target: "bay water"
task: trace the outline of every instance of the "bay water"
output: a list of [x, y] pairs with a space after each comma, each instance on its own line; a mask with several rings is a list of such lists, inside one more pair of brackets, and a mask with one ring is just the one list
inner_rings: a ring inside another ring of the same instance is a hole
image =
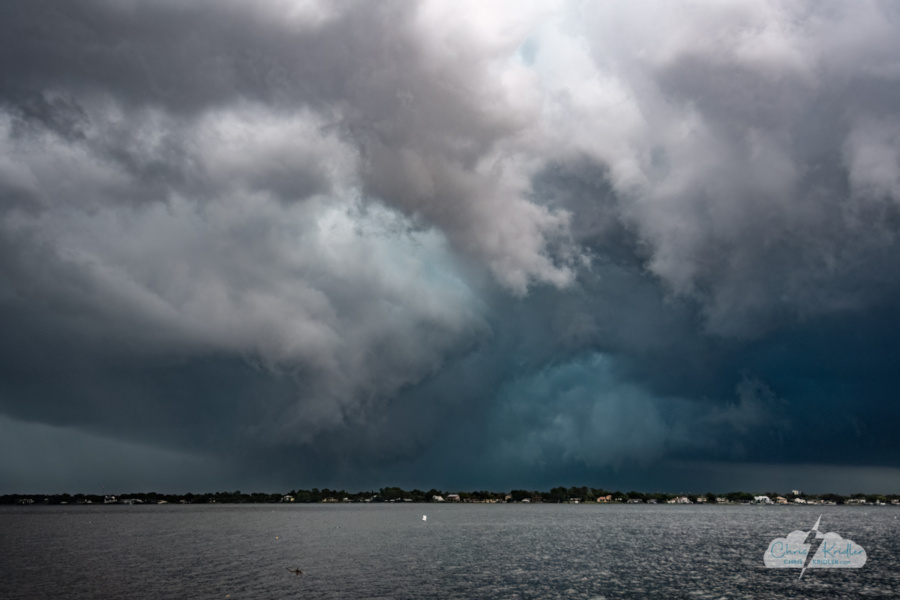
[[[80, 505], [0, 507], [0, 598], [7, 599], [377, 598], [402, 599], [438, 598], [695, 599], [899, 598], [900, 588], [900, 507], [825, 506], [805, 507], [548, 504], [397, 504], [277, 505]], [[797, 569], [766, 569], [762, 558], [770, 542], [795, 530], [808, 531], [821, 514], [821, 531], [833, 531], [864, 547], [869, 558], [861, 569], [811, 569], [801, 579]]]

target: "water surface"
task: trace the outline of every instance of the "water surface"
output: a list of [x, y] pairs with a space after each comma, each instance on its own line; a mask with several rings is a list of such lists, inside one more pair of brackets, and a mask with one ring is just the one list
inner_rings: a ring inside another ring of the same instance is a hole
[[[0, 507], [0, 598], [8, 599], [361, 598], [549, 598], [584, 599], [679, 598], [900, 598], [900, 507], [756, 507], [752, 506], [351, 504], [347, 505], [117, 505]], [[862, 569], [810, 570], [800, 580], [796, 569], [765, 569], [762, 556], [771, 540], [795, 530], [809, 530], [821, 513], [823, 531], [834, 531], [866, 548], [868, 561]], [[302, 577], [286, 572], [299, 566]]]

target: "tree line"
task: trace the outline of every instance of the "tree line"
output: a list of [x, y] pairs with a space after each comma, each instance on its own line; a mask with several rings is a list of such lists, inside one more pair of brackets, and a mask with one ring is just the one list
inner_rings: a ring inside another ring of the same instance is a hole
[[0, 504], [100, 504], [113, 502], [159, 504], [163, 503], [182, 504], [261, 504], [274, 503], [406, 502], [423, 503], [443, 501], [448, 502], [529, 502], [535, 503], [600, 502], [664, 503], [679, 497], [686, 497], [691, 502], [714, 503], [724, 501], [731, 503], [751, 502], [756, 495], [766, 495], [773, 499], [780, 495], [791, 501], [797, 498], [832, 502], [842, 504], [852, 501], [865, 500], [867, 504], [888, 503], [900, 497], [896, 495], [864, 494], [859, 493], [845, 496], [831, 493], [818, 495], [769, 492], [754, 494], [743, 492], [692, 494], [655, 493], [608, 491], [601, 488], [559, 486], [546, 491], [515, 489], [508, 492], [477, 491], [460, 492], [432, 489], [425, 491], [417, 489], [407, 490], [397, 487], [387, 487], [376, 490], [352, 492], [325, 488], [299, 489], [276, 493], [244, 493], [239, 490], [202, 493], [170, 494], [151, 492], [141, 492], [110, 495], [84, 494], [9, 494], [0, 496]]

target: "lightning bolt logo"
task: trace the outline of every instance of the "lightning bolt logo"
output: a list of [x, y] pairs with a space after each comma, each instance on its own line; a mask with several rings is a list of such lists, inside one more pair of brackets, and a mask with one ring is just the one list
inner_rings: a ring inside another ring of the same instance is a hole
[[799, 577], [802, 578], [810, 563], [813, 557], [816, 553], [823, 540], [825, 535], [818, 531], [821, 519], [821, 514], [812, 529], [808, 533], [806, 540], [803, 542], [810, 544], [810, 550], [808, 553]]

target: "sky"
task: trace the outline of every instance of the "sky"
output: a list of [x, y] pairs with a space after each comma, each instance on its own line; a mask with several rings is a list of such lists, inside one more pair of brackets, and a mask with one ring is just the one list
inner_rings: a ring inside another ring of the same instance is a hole
[[780, 1], [326, 0], [13, 0], [0, 6], [0, 493], [331, 489], [364, 490], [387, 486], [450, 490], [548, 489], [557, 485], [668, 492], [747, 491], [900, 492], [900, 299], [900, 7], [891, 2]]

